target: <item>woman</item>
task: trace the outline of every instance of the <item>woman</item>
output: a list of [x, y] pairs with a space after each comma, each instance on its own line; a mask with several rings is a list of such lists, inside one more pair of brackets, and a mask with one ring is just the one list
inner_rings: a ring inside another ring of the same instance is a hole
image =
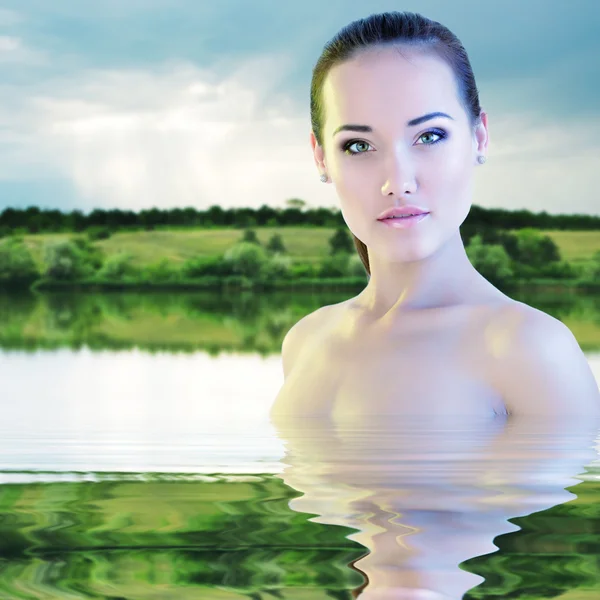
[[341, 211], [369, 277], [367, 287], [357, 296], [339, 304], [323, 307], [300, 320], [288, 333], [281, 347], [285, 381], [271, 414], [333, 415], [345, 419], [359, 419], [366, 414], [550, 414], [600, 415], [600, 391], [586, 359], [570, 330], [557, 319], [504, 295], [475, 270], [466, 254], [459, 228], [469, 213], [476, 167], [485, 163], [489, 139], [487, 114], [480, 108], [478, 92], [468, 56], [459, 40], [444, 26], [415, 13], [377, 13], [347, 25], [326, 45], [314, 69], [311, 90], [311, 145], [322, 182], [333, 184], [340, 199]]

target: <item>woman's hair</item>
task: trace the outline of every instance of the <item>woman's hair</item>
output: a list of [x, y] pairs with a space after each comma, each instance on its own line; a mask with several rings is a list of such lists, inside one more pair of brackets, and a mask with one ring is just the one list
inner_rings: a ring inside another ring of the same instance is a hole
[[[314, 135], [319, 145], [323, 147], [322, 127], [325, 121], [325, 109], [322, 96], [322, 90], [327, 75], [331, 68], [352, 58], [362, 50], [378, 46], [399, 46], [433, 53], [445, 61], [452, 68], [457, 84], [459, 101], [468, 117], [471, 127], [475, 128], [480, 122], [481, 107], [479, 101], [479, 94], [470, 62], [467, 53], [459, 39], [446, 27], [417, 13], [407, 12], [384, 12], [354, 21], [340, 30], [325, 46], [313, 70], [310, 97], [311, 123]], [[367, 246], [352, 234], [355, 247], [370, 278], [370, 270]]]

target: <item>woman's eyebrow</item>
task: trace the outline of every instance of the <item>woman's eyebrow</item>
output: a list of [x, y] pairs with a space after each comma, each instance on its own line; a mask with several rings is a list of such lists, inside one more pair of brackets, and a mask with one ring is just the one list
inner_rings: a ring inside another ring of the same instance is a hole
[[[434, 113], [429, 113], [411, 120], [407, 122], [407, 126], [410, 127], [416, 126], [428, 120], [438, 117], [443, 117], [454, 120], [450, 115], [442, 112], [432, 112]], [[342, 131], [368, 132], [367, 133], [373, 132], [373, 128], [367, 125], [346, 124], [340, 126], [333, 132], [332, 137]]]

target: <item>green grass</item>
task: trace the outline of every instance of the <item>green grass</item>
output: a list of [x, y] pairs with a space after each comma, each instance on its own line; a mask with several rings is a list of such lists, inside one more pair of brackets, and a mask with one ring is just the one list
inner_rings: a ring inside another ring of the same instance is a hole
[[[194, 256], [222, 254], [244, 235], [241, 230], [230, 228], [221, 229], [181, 229], [114, 233], [109, 239], [94, 242], [109, 256], [122, 251], [131, 253], [137, 266], [145, 266], [165, 258], [177, 265]], [[291, 259], [312, 262], [318, 261], [329, 253], [329, 240], [334, 233], [334, 228], [282, 227], [276, 228], [258, 227], [254, 229], [260, 242], [265, 246], [272, 235], [279, 233]], [[600, 234], [596, 231], [541, 231], [553, 239], [558, 246], [563, 259], [573, 263], [589, 260], [595, 252], [600, 250]], [[41, 262], [43, 244], [48, 241], [69, 238], [76, 234], [39, 234], [25, 236], [26, 243], [31, 250], [37, 262]]]
[[586, 261], [592, 257], [595, 252], [600, 251], [600, 232], [596, 231], [546, 231], [542, 230], [541, 233], [548, 236], [556, 243], [559, 248], [562, 258], [570, 262], [577, 262]]

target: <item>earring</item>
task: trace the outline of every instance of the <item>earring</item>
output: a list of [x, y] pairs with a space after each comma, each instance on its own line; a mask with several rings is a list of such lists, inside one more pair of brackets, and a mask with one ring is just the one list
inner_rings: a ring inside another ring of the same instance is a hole
[[477, 159], [480, 164], [482, 164], [486, 162], [486, 157], [482, 155], [479, 155]]
[[321, 182], [325, 183], [327, 181], [328, 177], [326, 174], [321, 174], [320, 179]]

